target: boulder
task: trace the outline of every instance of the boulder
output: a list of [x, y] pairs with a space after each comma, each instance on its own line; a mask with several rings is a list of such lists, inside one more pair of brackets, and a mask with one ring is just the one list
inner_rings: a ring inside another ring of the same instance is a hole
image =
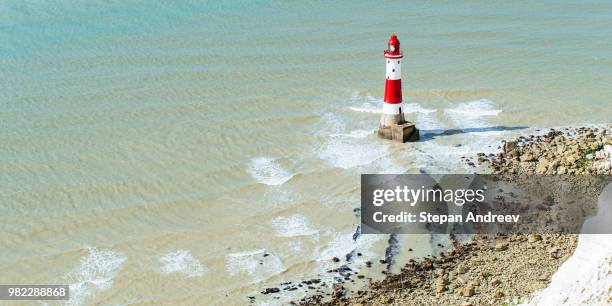
[[516, 142], [514, 141], [506, 141], [504, 145], [504, 151], [507, 153], [514, 151], [517, 147]]
[[528, 235], [528, 239], [527, 237], [529, 243], [533, 243], [542, 240], [541, 234], [533, 233]]
[[495, 245], [495, 251], [503, 251], [507, 249], [509, 245], [507, 242], [500, 242]]
[[475, 290], [474, 287], [469, 286], [461, 288], [460, 292], [462, 296], [466, 297], [470, 297], [474, 295], [475, 294]]
[[440, 293], [446, 290], [446, 287], [447, 283], [446, 279], [442, 278], [438, 278], [437, 280], [436, 278], [435, 284], [436, 292], [439, 293]]
[[534, 159], [534, 155], [529, 152], [526, 153], [520, 156], [520, 161], [523, 162], [533, 161]]

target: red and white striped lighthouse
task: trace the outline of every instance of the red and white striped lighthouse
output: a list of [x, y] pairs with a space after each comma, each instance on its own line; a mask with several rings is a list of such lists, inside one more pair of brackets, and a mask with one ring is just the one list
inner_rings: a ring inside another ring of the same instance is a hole
[[400, 43], [395, 34], [393, 34], [388, 41], [388, 49], [384, 51], [384, 55], [386, 62], [386, 78], [384, 98], [383, 111], [380, 123], [381, 127], [387, 127], [393, 124], [400, 124], [405, 122], [403, 111], [401, 77], [401, 63], [403, 56], [400, 49]]
[[402, 97], [401, 74], [401, 64], [403, 56], [400, 49], [400, 43], [395, 34], [393, 34], [388, 41], [388, 48], [384, 51], [384, 55], [386, 63], [386, 77], [383, 110], [378, 131], [378, 135], [383, 138], [401, 142], [416, 141], [419, 139], [419, 131], [414, 124], [406, 121], [404, 115], [404, 106]]

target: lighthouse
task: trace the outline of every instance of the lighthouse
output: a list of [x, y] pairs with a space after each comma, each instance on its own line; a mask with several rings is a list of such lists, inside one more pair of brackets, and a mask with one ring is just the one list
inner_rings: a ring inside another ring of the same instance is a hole
[[394, 34], [389, 38], [387, 50], [383, 51], [386, 64], [386, 76], [383, 108], [379, 126], [378, 135], [382, 138], [403, 142], [410, 141], [416, 141], [419, 137], [419, 132], [413, 123], [407, 122], [404, 115], [405, 109], [402, 96], [401, 68], [401, 64], [403, 57], [400, 47], [400, 43], [396, 35]]

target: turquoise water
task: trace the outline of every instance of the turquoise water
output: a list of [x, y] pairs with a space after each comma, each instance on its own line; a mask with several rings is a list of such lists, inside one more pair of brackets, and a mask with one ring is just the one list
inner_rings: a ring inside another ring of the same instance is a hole
[[[384, 250], [387, 237], [351, 239], [356, 220], [351, 210], [359, 205], [359, 173], [404, 172], [470, 172], [459, 157], [496, 149], [498, 140], [548, 127], [609, 123], [612, 116], [612, 4], [608, 2], [550, 2], [492, 3], [482, 0], [460, 5], [451, 2], [389, 3], [318, 2], [296, 3], [261, 1], [238, 2], [62, 1], [4, 1], [0, 3], [0, 198], [0, 270], [0, 283], [69, 283], [77, 294], [73, 303], [193, 303], [205, 297], [217, 303], [245, 303], [244, 297], [280, 281], [311, 276], [326, 268], [330, 258], [356, 249], [376, 260]], [[383, 49], [390, 33], [397, 32], [404, 53], [403, 82], [409, 116], [424, 132], [423, 143], [396, 145], [375, 138], [384, 82]], [[406, 238], [404, 248], [416, 243], [424, 254], [430, 251], [427, 242]], [[263, 265], [258, 265], [262, 251], [270, 254]]]

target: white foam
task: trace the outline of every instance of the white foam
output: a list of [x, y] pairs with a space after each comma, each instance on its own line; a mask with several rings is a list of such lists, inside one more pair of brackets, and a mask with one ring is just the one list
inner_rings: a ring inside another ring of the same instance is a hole
[[252, 176], [260, 183], [268, 185], [280, 185], [290, 180], [294, 175], [280, 165], [277, 160], [269, 157], [256, 157], [251, 159], [249, 167], [249, 171]]
[[382, 104], [380, 107], [368, 104], [369, 105], [364, 105], [357, 107], [349, 107], [349, 109], [354, 111], [368, 113], [378, 114], [382, 114], [383, 113], [382, 108]]
[[346, 133], [346, 123], [337, 115], [332, 113], [328, 113], [323, 116], [325, 123], [325, 128], [321, 131], [323, 136], [332, 137], [315, 150], [315, 154], [321, 159], [336, 167], [347, 169], [362, 165], [368, 164], [383, 156], [384, 156], [384, 146], [377, 145], [368, 140], [367, 136], [371, 131], [361, 130]]
[[[478, 152], [493, 153], [499, 142], [506, 132], [502, 130], [489, 130], [485, 128], [491, 126], [490, 119], [502, 111], [495, 108], [492, 101], [484, 99], [460, 103], [454, 107], [445, 109], [443, 114], [450, 119], [451, 129], [457, 128], [461, 130], [456, 136], [465, 138], [459, 143], [447, 143], [436, 141], [427, 141], [416, 144], [417, 150], [414, 154], [409, 153], [409, 157], [414, 163], [417, 168], [423, 168], [432, 173], [453, 173], [460, 171], [471, 170], [461, 158], [461, 156], [472, 157]], [[427, 131], [422, 135], [443, 133], [447, 130], [438, 128], [441, 124], [436, 120], [424, 120], [418, 119], [422, 129]], [[428, 130], [434, 126], [438, 129]]]
[[270, 221], [277, 233], [277, 236], [282, 237], [286, 237], [309, 236], [318, 233], [318, 230], [311, 228], [308, 218], [302, 215], [298, 214], [287, 216], [279, 216]]
[[[417, 103], [412, 102], [410, 103], [405, 103], [404, 111], [406, 115], [414, 114], [415, 118], [414, 121], [418, 123], [419, 128], [422, 130], [429, 130], [429, 133], [441, 133], [444, 126], [435, 116], [437, 109], [426, 108]], [[350, 110], [363, 113], [382, 114], [382, 110], [384, 102], [381, 98], [377, 98], [368, 95], [364, 96], [360, 96], [356, 92], [351, 99], [351, 104], [358, 104], [349, 107]], [[373, 133], [375, 130], [365, 131], [360, 129], [359, 137], [365, 137]], [[346, 134], [338, 134], [333, 136], [343, 136], [352, 137], [352, 134], [358, 134], [354, 130], [350, 135]]]
[[317, 151], [317, 155], [322, 159], [337, 167], [346, 169], [369, 164], [380, 158], [384, 157], [386, 153], [386, 146], [375, 143], [361, 143], [349, 140], [348, 138], [340, 138], [338, 139], [332, 139], [327, 142]]
[[324, 128], [318, 133], [323, 136], [339, 134], [344, 133], [346, 129], [346, 126], [343, 120], [342, 120], [334, 113], [325, 113], [322, 117], [324, 124]]
[[122, 264], [128, 259], [115, 250], [99, 250], [94, 247], [87, 247], [89, 254], [81, 258], [80, 262], [80, 266], [68, 274], [66, 278], [70, 284], [70, 300], [66, 302], [66, 305], [80, 305], [88, 303], [95, 295], [96, 291], [104, 291], [110, 289], [113, 285], [113, 280]]
[[418, 151], [408, 157], [414, 161], [416, 167], [427, 169], [431, 173], [460, 173], [466, 169], [471, 170], [461, 158], [462, 156], [469, 157], [474, 157], [477, 153], [482, 152], [486, 154], [494, 153], [501, 138], [494, 135], [488, 135], [488, 137], [480, 135], [484, 137], [472, 137], [467, 141], [462, 141], [461, 147], [451, 144], [444, 144], [439, 142], [433, 141], [422, 142], [417, 145]]
[[299, 253], [303, 252], [303, 247], [304, 249], [302, 242], [299, 240], [290, 240], [288, 243], [289, 248], [295, 253]]
[[226, 257], [226, 270], [231, 277], [239, 275], [246, 275], [251, 277], [253, 282], [258, 282], [264, 280], [269, 277], [283, 272], [285, 268], [280, 258], [272, 254], [264, 255], [267, 254], [265, 249], [260, 249], [256, 250], [229, 254]]
[[371, 165], [361, 171], [369, 173], [386, 174], [400, 174], [405, 173], [406, 169], [402, 165], [401, 163], [393, 159], [390, 155], [386, 155], [386, 156], [373, 162]]
[[161, 270], [162, 274], [166, 275], [174, 273], [181, 273], [186, 275], [189, 277], [195, 277], [202, 276], [205, 272], [204, 268], [198, 260], [187, 250], [177, 250], [166, 254], [159, 259], [161, 266], [162, 264]]
[[[366, 262], [382, 256], [372, 249], [375, 243], [388, 238], [388, 235], [360, 235], [355, 241], [353, 238], [353, 232], [350, 231], [342, 233], [335, 233], [332, 239], [325, 248], [318, 253], [317, 259], [319, 262], [318, 273], [323, 281], [327, 283], [331, 286], [340, 275], [326, 272], [332, 269], [338, 268], [338, 264], [332, 261], [333, 257], [344, 258], [347, 254], [354, 253], [349, 263], [342, 263], [355, 271], [363, 268]], [[357, 256], [356, 253], [361, 253], [361, 256]]]
[[451, 114], [457, 114], [465, 116], [473, 117], [488, 116], [498, 116], [501, 111], [502, 110], [493, 108], [494, 103], [487, 99], [473, 100], [475, 101], [464, 102], [459, 104], [453, 108], [445, 109], [445, 112]]
[[239, 252], [228, 254], [229, 257], [246, 257], [258, 255], [262, 255], [265, 253], [266, 249], [262, 249], [264, 248], [260, 249], [248, 251]]
[[431, 109], [425, 108], [420, 105], [416, 103], [406, 103], [405, 110], [405, 112], [409, 114], [413, 113], [422, 114], [429, 114], [437, 112], [437, 109]]
[[[492, 153], [496, 143], [506, 132], [502, 130], [485, 129], [491, 125], [491, 119], [502, 113], [491, 100], [483, 99], [459, 103], [452, 107], [444, 109], [443, 114], [438, 114], [436, 109], [425, 108], [417, 103], [407, 103], [405, 109], [408, 114], [413, 114], [424, 138], [432, 134], [442, 134], [448, 129], [462, 129], [466, 141], [462, 141], [460, 146], [453, 144], [444, 144], [437, 141], [428, 141], [416, 144], [419, 152], [403, 152], [407, 160], [412, 160], [417, 168], [424, 168], [430, 171], [440, 171], [444, 172], [465, 171], [467, 166], [460, 156], [467, 156], [471, 157], [478, 152]], [[317, 152], [319, 157], [337, 167], [345, 169], [368, 166], [368, 170], [380, 173], [402, 173], [405, 169], [391, 158], [388, 145], [364, 140], [360, 142], [358, 136], [367, 136], [363, 129], [358, 131], [331, 134], [334, 138], [325, 143]], [[383, 101], [371, 96], [361, 96], [355, 93], [351, 102], [358, 105], [351, 106], [351, 110], [372, 113], [381, 113]]]
[[[389, 143], [382, 143], [374, 137], [375, 129], [359, 129], [348, 132], [344, 121], [337, 114], [329, 113], [324, 116], [326, 123], [326, 127], [324, 135], [331, 138], [315, 150], [315, 154], [321, 159], [336, 167], [344, 169], [350, 169], [358, 167], [366, 167], [369, 169], [360, 169], [363, 171], [381, 171], [385, 173], [401, 173], [404, 169], [390, 158]], [[376, 109], [381, 109], [383, 105], [381, 101], [370, 96], [366, 96], [367, 101], [361, 105], [366, 107], [376, 104]], [[422, 108], [416, 104], [408, 104], [421, 115], [425, 117], [436, 111]]]
[[492, 101], [485, 99], [481, 99], [479, 100], [469, 101], [460, 103], [454, 107], [445, 109], [444, 114], [459, 127], [466, 128], [475, 128], [484, 126], [486, 122], [483, 118], [484, 117], [498, 116], [502, 111], [501, 109], [496, 109]]
[[332, 134], [329, 136], [334, 137], [345, 137], [358, 139], [365, 138], [369, 136], [374, 134], [375, 130], [365, 130], [359, 129], [361, 130], [354, 130], [348, 133], [344, 133]]
[[[353, 240], [353, 230], [339, 234], [335, 234], [332, 239], [328, 244], [327, 247], [320, 252], [318, 259], [324, 261], [330, 260], [334, 257], [338, 257], [341, 258], [350, 253], [358, 250], [363, 254], [367, 255], [368, 254], [375, 255], [375, 252], [370, 251], [370, 247], [376, 242], [384, 238], [386, 235], [360, 235], [357, 240]], [[366, 255], [361, 257], [367, 257]]]

